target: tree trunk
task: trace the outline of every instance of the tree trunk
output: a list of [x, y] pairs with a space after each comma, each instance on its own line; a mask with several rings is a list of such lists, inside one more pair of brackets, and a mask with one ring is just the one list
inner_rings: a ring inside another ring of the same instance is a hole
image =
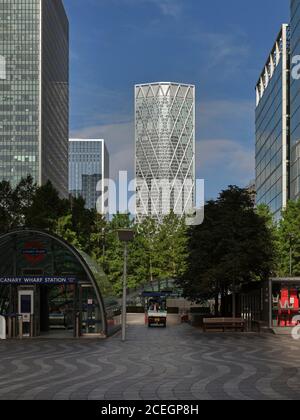
[[217, 291], [215, 295], [215, 317], [218, 317], [219, 315], [219, 292]]

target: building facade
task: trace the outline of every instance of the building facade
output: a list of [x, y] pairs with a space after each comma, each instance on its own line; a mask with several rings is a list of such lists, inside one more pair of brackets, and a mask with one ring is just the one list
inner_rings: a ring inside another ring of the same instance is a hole
[[96, 209], [102, 214], [107, 214], [107, 201], [104, 195], [105, 191], [107, 193], [105, 181], [109, 179], [109, 155], [104, 140], [100, 139], [70, 139], [69, 144], [69, 192], [73, 197], [83, 197], [86, 203], [86, 208], [91, 209]]
[[195, 197], [195, 86], [175, 83], [152, 83], [152, 84], [135, 85], [135, 166], [137, 183], [136, 200], [136, 211], [137, 221], [141, 221], [144, 217], [150, 216], [161, 222], [165, 215], [173, 211], [178, 215], [190, 214], [194, 207]]
[[0, 120], [0, 180], [10, 181], [14, 186], [24, 177], [31, 175], [36, 183], [40, 185], [50, 180], [62, 196], [66, 197], [68, 193], [68, 145], [69, 111], [69, 33], [68, 20], [61, 0], [0, 0]]
[[[291, 199], [295, 200], [300, 198], [300, 82], [299, 77], [294, 79], [292, 71], [291, 73], [290, 99], [291, 131], [291, 151], [290, 191]], [[291, 62], [295, 58], [300, 56], [300, 0], [291, 0], [291, 7]], [[299, 63], [299, 58], [296, 62]]]
[[290, 142], [289, 127], [290, 121], [289, 116], [290, 112], [289, 97], [290, 57], [290, 32], [289, 25], [284, 24], [282, 27], [258, 81], [256, 88], [256, 194], [256, 203], [268, 205], [276, 221], [280, 219], [282, 210], [286, 207], [289, 196], [289, 146]]

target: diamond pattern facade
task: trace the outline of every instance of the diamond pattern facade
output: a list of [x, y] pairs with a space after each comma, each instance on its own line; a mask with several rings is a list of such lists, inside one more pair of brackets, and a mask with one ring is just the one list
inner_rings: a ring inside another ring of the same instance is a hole
[[137, 220], [141, 221], [144, 217], [151, 216], [161, 222], [166, 214], [172, 210], [180, 216], [191, 213], [194, 207], [195, 195], [195, 86], [171, 83], [154, 83], [154, 84], [135, 85], [135, 102], [136, 108], [135, 125], [137, 196], [136, 208]]

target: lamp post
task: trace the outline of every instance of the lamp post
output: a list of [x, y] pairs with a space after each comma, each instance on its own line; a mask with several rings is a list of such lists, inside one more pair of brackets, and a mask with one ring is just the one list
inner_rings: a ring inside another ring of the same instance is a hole
[[292, 256], [293, 250], [293, 240], [295, 236], [293, 233], [289, 233], [288, 237], [289, 237], [290, 254], [289, 256], [290, 262], [289, 260], [290, 276], [291, 278], [293, 274], [292, 257], [293, 255]]
[[126, 340], [126, 332], [127, 310], [127, 265], [128, 243], [134, 240], [134, 231], [130, 229], [118, 229], [118, 237], [120, 241], [124, 243], [124, 265], [123, 278], [123, 282], [122, 315], [122, 341], [125, 342]]

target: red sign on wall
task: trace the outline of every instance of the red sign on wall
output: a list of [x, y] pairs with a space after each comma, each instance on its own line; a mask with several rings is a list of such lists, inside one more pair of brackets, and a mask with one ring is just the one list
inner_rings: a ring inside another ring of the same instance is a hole
[[41, 262], [45, 259], [47, 252], [47, 251], [42, 243], [35, 241], [31, 241], [33, 242], [29, 242], [25, 243], [24, 248], [22, 251], [22, 253], [27, 261], [31, 264], [37, 264]]

